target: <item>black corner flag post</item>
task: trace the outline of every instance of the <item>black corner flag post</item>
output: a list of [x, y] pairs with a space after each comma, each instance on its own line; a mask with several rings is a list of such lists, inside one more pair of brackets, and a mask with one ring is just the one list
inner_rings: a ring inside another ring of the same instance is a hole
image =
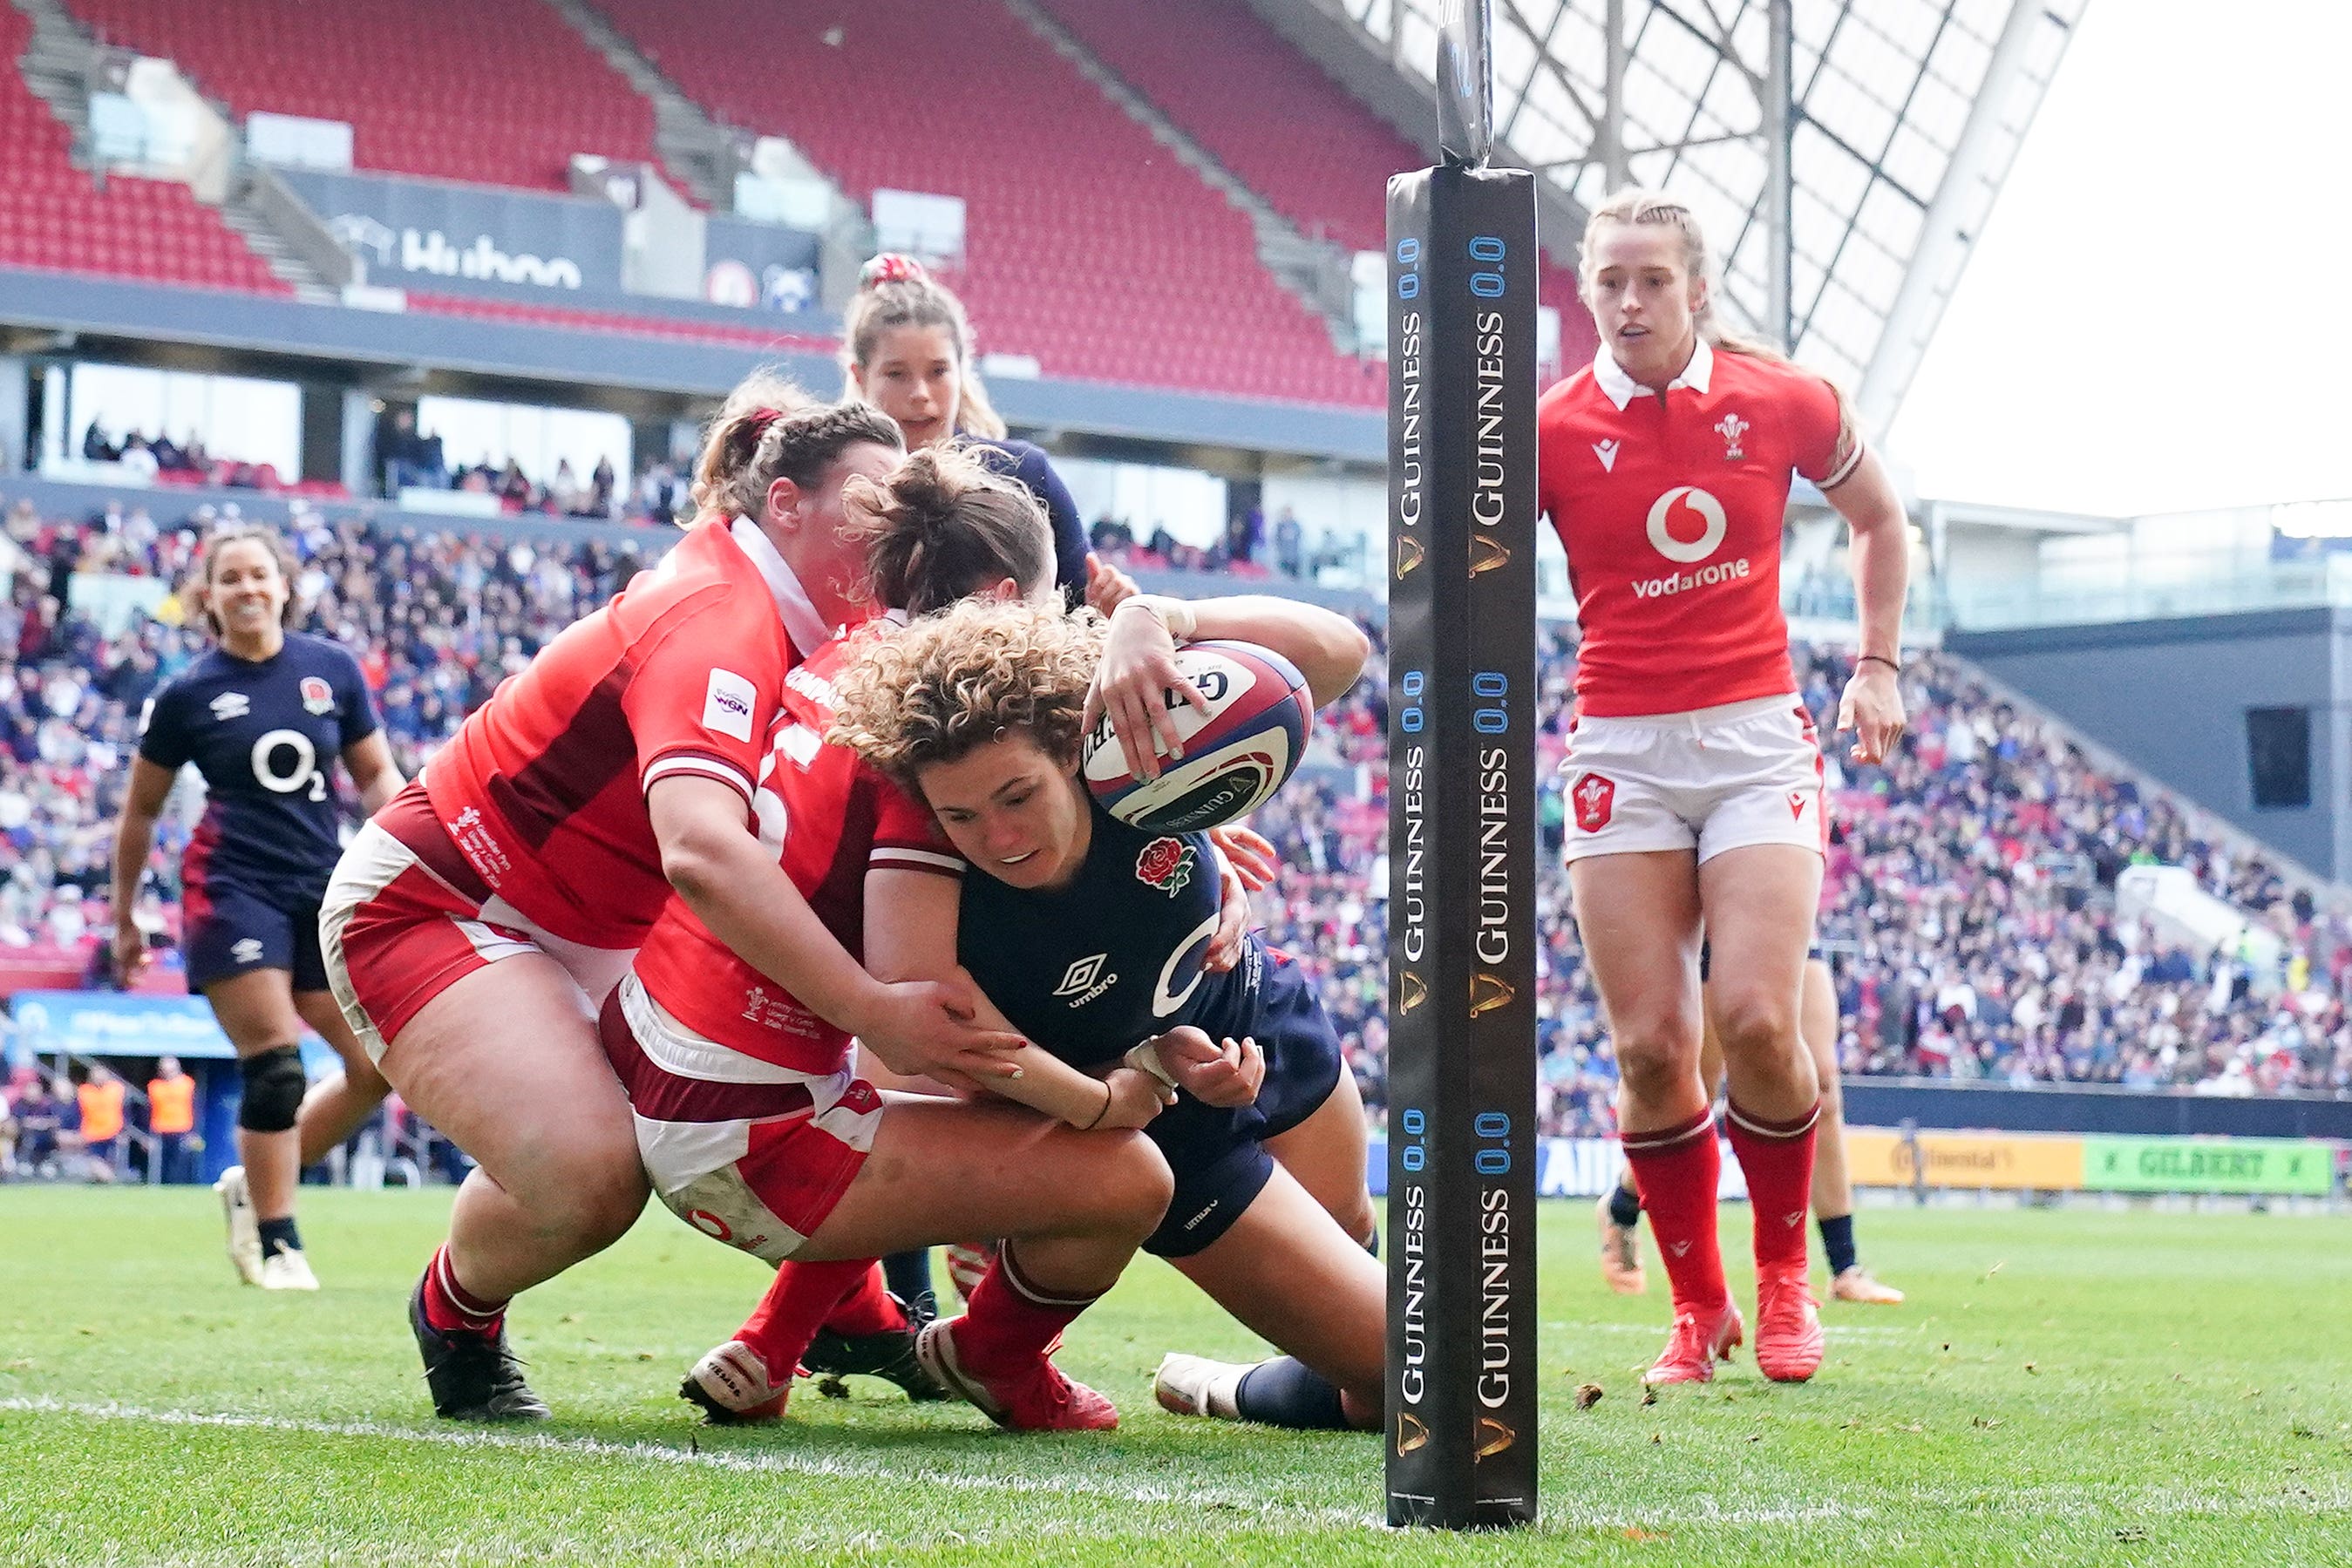
[[1442, 166], [1393, 178], [1389, 187], [1391, 570], [1388, 1345], [1384, 1447], [1389, 1522], [1461, 1529], [1525, 1524], [1537, 1516], [1535, 1220], [1535, 638], [1537, 246], [1533, 175], [1488, 166], [1491, 84], [1485, 0], [1449, 0], [1438, 72]]

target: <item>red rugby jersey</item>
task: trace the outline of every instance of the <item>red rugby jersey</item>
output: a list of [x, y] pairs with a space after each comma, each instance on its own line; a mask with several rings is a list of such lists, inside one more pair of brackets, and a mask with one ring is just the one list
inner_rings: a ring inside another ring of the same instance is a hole
[[1576, 682], [1579, 712], [1604, 717], [1676, 713], [1795, 691], [1780, 597], [1780, 541], [1792, 470], [1828, 489], [1851, 476], [1863, 454], [1858, 439], [1841, 455], [1842, 413], [1836, 394], [1823, 379], [1787, 362], [1713, 350], [1702, 340], [1685, 371], [1660, 396], [1631, 381], [1604, 345], [1591, 366], [1546, 392], [1538, 408], [1538, 496], [1566, 549], [1582, 635]]
[[[754, 805], [760, 834], [824, 925], [852, 955], [863, 958], [865, 876], [870, 869], [911, 869], [960, 877], [962, 864], [928, 810], [845, 747], [824, 742], [835, 716], [832, 681], [871, 630], [861, 630], [828, 643], [791, 672], [760, 768]], [[651, 998], [680, 1023], [710, 1040], [794, 1071], [826, 1074], [845, 1065], [850, 1039], [729, 949], [677, 897], [671, 897], [637, 955], [634, 968]]]
[[428, 765], [422, 780], [436, 814], [473, 868], [500, 897], [545, 930], [563, 939], [610, 949], [636, 946], [670, 895], [646, 805], [646, 790], [669, 773], [704, 774], [735, 787], [750, 805], [787, 672], [830, 634], [790, 568], [753, 523], [697, 525], [656, 568], [638, 575], [614, 600], [560, 633], [522, 673], [507, 680]]

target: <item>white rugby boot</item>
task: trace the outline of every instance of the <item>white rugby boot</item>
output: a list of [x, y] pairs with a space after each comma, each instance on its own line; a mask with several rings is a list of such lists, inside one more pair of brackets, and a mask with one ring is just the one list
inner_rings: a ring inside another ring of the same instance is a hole
[[257, 1222], [242, 1166], [234, 1165], [224, 1171], [213, 1187], [221, 1203], [227, 1233], [227, 1254], [241, 1281], [249, 1285], [264, 1284], [264, 1262]]
[[317, 1291], [320, 1286], [301, 1249], [281, 1249], [267, 1256], [262, 1264], [259, 1283], [263, 1290]]
[[1183, 1353], [1167, 1353], [1156, 1371], [1153, 1394], [1158, 1404], [1171, 1414], [1229, 1420], [1239, 1420], [1236, 1401], [1238, 1386], [1243, 1376], [1259, 1364], [1230, 1364]]

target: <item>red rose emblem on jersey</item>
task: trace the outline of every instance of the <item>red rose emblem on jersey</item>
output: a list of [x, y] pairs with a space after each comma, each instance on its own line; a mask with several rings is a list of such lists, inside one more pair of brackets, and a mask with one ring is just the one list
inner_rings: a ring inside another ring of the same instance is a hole
[[1150, 841], [1139, 853], [1136, 867], [1137, 878], [1145, 884], [1165, 892], [1172, 899], [1191, 882], [1198, 856], [1194, 847], [1178, 837], [1162, 837]]
[[301, 698], [306, 710], [315, 715], [321, 715], [332, 711], [337, 705], [331, 684], [318, 675], [303, 676], [299, 684]]
[[1613, 782], [1598, 774], [1587, 772], [1579, 776], [1569, 793], [1579, 830], [1588, 832], [1596, 832], [1606, 827], [1611, 820], [1614, 792]]

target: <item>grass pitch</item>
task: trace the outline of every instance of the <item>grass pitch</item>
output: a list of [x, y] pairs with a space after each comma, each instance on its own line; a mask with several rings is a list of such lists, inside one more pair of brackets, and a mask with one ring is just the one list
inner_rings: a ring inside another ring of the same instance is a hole
[[[1913, 1294], [1900, 1310], [1830, 1305], [1830, 1359], [1813, 1385], [1771, 1386], [1742, 1358], [1712, 1386], [1642, 1403], [1636, 1375], [1663, 1342], [1663, 1298], [1613, 1299], [1597, 1282], [1584, 1205], [1543, 1205], [1543, 1523], [1510, 1537], [1400, 1536], [1379, 1524], [1377, 1440], [1177, 1420], [1152, 1405], [1147, 1378], [1164, 1347], [1246, 1357], [1253, 1342], [1169, 1270], [1147, 1260], [1069, 1335], [1064, 1364], [1119, 1402], [1124, 1426], [1109, 1437], [1013, 1437], [961, 1406], [911, 1406], [878, 1384], [831, 1403], [803, 1385], [785, 1426], [757, 1432], [698, 1430], [673, 1393], [685, 1366], [737, 1324], [760, 1286], [759, 1269], [653, 1210], [621, 1246], [528, 1299], [514, 1322], [519, 1347], [560, 1419], [528, 1431], [455, 1429], [430, 1417], [404, 1317], [405, 1293], [440, 1232], [449, 1195], [305, 1190], [304, 1235], [326, 1288], [317, 1298], [263, 1294], [233, 1284], [209, 1192], [0, 1187], [0, 1563], [1344, 1563], [1370, 1561], [1651, 1563], [2352, 1563], [2352, 1221], [2342, 1218], [2042, 1211], [1866, 1211], [1860, 1225], [1873, 1265]], [[1606, 1395], [1579, 1412], [1575, 1390], [1591, 1382]], [[1727, 1241], [1744, 1249], [1744, 1218], [1732, 1210]]]

